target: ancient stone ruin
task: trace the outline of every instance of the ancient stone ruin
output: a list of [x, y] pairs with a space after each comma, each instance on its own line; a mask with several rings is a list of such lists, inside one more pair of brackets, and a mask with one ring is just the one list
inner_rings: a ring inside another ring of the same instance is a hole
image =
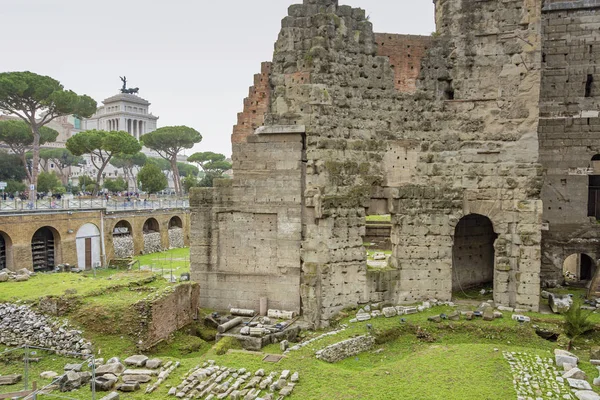
[[[593, 60], [592, 27], [588, 2], [525, 0], [463, 2], [456, 0], [436, 0], [437, 33], [431, 37], [375, 33], [363, 10], [339, 4], [337, 0], [308, 0], [290, 7], [277, 40], [272, 62], [263, 64], [232, 135], [234, 179], [216, 182], [216, 187], [192, 192], [192, 279], [201, 283], [201, 307], [220, 309], [231, 307], [257, 308], [260, 298], [268, 298], [268, 307], [299, 312], [316, 326], [323, 326], [344, 307], [372, 302], [409, 303], [427, 299], [451, 300], [453, 291], [490, 283], [496, 305], [538, 310], [540, 285], [561, 276], [562, 260], [551, 262], [555, 241], [567, 240], [553, 226], [572, 223], [571, 213], [545, 215], [547, 206], [541, 190], [556, 193], [561, 180], [547, 177], [556, 167], [562, 171], [577, 165], [569, 163], [571, 145], [586, 155], [586, 165], [600, 149], [600, 144], [562, 140], [571, 132], [591, 132], [598, 116], [580, 110], [584, 95], [587, 109], [595, 109], [592, 68], [581, 76], [581, 68], [568, 69], [571, 59], [557, 53], [586, 49]], [[391, 214], [391, 254], [387, 269], [368, 269], [364, 241], [367, 215]], [[559, 47], [579, 40], [567, 33], [565, 26], [579, 23], [580, 37], [588, 29], [590, 43], [570, 48]], [[600, 225], [585, 216], [585, 206], [575, 221], [587, 225], [586, 237], [598, 237]], [[562, 189], [560, 197], [577, 196], [584, 203], [587, 194]], [[542, 229], [545, 235], [554, 241], [542, 244]], [[570, 85], [560, 81], [571, 75]]]

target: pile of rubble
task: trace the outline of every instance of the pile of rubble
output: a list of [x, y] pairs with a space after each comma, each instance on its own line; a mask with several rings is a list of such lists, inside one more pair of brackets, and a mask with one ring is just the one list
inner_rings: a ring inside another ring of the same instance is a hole
[[168, 230], [169, 240], [169, 244], [170, 248], [183, 248], [184, 246], [184, 230], [181, 228], [171, 228]]
[[143, 249], [144, 254], [148, 254], [161, 252], [163, 250], [161, 242], [161, 236], [160, 232], [152, 232], [143, 234], [144, 242], [144, 251]]
[[18, 282], [25, 281], [29, 280], [30, 277], [35, 275], [35, 273], [25, 268], [16, 271], [12, 271], [5, 269], [0, 270], [0, 282], [16, 281]]
[[33, 311], [27, 305], [17, 305], [8, 303], [4, 303], [0, 305], [0, 343], [9, 346], [20, 346], [26, 344], [51, 349], [56, 351], [60, 354], [73, 353], [79, 353], [83, 355], [91, 354], [92, 344], [81, 337], [82, 331], [71, 329], [66, 322], [59, 322], [51, 320], [44, 316]]
[[[166, 379], [175, 368], [179, 367], [179, 362], [169, 362], [162, 366], [163, 362], [159, 359], [149, 360], [145, 355], [133, 355], [122, 362], [116, 357], [109, 359], [104, 365], [104, 359], [96, 359], [94, 364], [89, 363], [86, 371], [82, 371], [84, 364], [67, 364], [64, 368], [64, 373], [60, 375], [53, 371], [46, 371], [40, 374], [42, 379], [52, 379], [52, 383], [45, 387], [45, 392], [56, 390], [63, 392], [76, 390], [88, 384], [95, 384], [95, 391], [110, 391], [114, 389], [123, 392], [132, 392], [140, 390], [141, 383], [148, 383], [146, 393], [150, 393], [158, 388], [162, 382]], [[154, 378], [156, 379], [155, 383], [150, 383]], [[91, 373], [94, 366], [94, 374]], [[112, 398], [116, 398], [113, 394]]]
[[127, 258], [133, 256], [134, 252], [134, 246], [133, 237], [130, 235], [123, 235], [119, 236], [113, 236], [113, 244], [115, 256], [117, 258]]
[[[492, 302], [484, 302], [474, 311], [468, 310], [455, 310], [448, 314], [442, 313], [438, 315], [430, 316], [428, 320], [434, 322], [440, 322], [444, 320], [458, 321], [463, 317], [467, 320], [472, 320], [479, 317], [486, 321], [491, 321], [495, 319], [504, 317], [502, 311], [513, 312], [517, 312], [511, 318], [519, 322], [530, 322], [530, 317], [519, 314], [528, 310], [518, 309], [510, 307], [499, 306], [494, 308]], [[355, 317], [348, 322], [352, 323], [367, 321], [373, 318], [383, 317], [388, 318], [419, 313], [429, 309], [435, 306], [444, 306], [457, 307], [453, 302], [443, 302], [433, 299], [424, 302], [420, 305], [412, 306], [401, 306], [381, 307], [381, 303], [377, 303], [365, 306], [359, 309]]]
[[258, 351], [267, 344], [295, 341], [301, 330], [300, 325], [293, 326], [298, 319], [294, 312], [270, 309], [266, 312], [267, 316], [259, 316], [256, 310], [231, 308], [229, 316], [220, 316], [217, 312], [205, 317], [204, 322], [206, 326], [216, 328], [218, 332], [216, 339], [219, 340], [224, 337], [231, 337], [237, 339], [244, 349], [254, 351]]
[[244, 368], [238, 369], [216, 365], [212, 359], [202, 365], [192, 369], [185, 375], [181, 384], [171, 388], [168, 394], [180, 398], [224, 399], [239, 400], [269, 400], [280, 399], [291, 394], [299, 380], [299, 373], [285, 370], [280, 373], [271, 372], [268, 376], [262, 368], [253, 373]]

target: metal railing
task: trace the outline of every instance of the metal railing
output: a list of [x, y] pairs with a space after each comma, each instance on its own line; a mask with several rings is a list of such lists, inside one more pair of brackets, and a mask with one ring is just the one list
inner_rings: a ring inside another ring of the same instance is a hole
[[18, 200], [0, 200], [0, 212], [17, 212], [47, 210], [69, 210], [92, 209], [123, 210], [141, 210], [148, 209], [150, 210], [176, 208], [189, 208], [189, 200], [169, 200], [165, 199], [149, 200], [132, 199], [128, 201], [124, 200], [81, 199], [74, 199], [52, 200], [46, 199], [33, 201], [16, 199]]

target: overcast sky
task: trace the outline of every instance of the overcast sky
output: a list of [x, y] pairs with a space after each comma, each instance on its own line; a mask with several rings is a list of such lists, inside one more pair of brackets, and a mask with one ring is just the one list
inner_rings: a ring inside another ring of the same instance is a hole
[[[102, 100], [117, 93], [122, 85], [119, 76], [127, 75], [128, 87], [140, 87], [140, 96], [150, 101], [152, 113], [160, 117], [158, 126], [185, 125], [193, 127], [202, 133], [204, 140], [193, 150], [231, 153], [230, 136], [237, 114], [241, 110], [254, 74], [260, 72], [260, 62], [272, 60], [273, 45], [280, 29], [280, 21], [287, 13], [287, 7], [302, 0], [162, 0], [158, 1], [138, 0], [0, 0], [0, 71], [28, 70], [58, 79], [67, 89], [92, 96], [100, 105]], [[434, 29], [433, 0], [340, 0], [340, 4], [345, 4], [366, 9], [376, 32], [420, 34], [430, 35]]]

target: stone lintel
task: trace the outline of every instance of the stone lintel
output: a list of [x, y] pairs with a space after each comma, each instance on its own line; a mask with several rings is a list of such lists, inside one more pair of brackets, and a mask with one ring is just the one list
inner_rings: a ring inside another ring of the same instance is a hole
[[306, 132], [306, 128], [305, 125], [275, 125], [271, 126], [262, 126], [256, 129], [255, 134], [259, 135], [266, 134], [301, 134]]

